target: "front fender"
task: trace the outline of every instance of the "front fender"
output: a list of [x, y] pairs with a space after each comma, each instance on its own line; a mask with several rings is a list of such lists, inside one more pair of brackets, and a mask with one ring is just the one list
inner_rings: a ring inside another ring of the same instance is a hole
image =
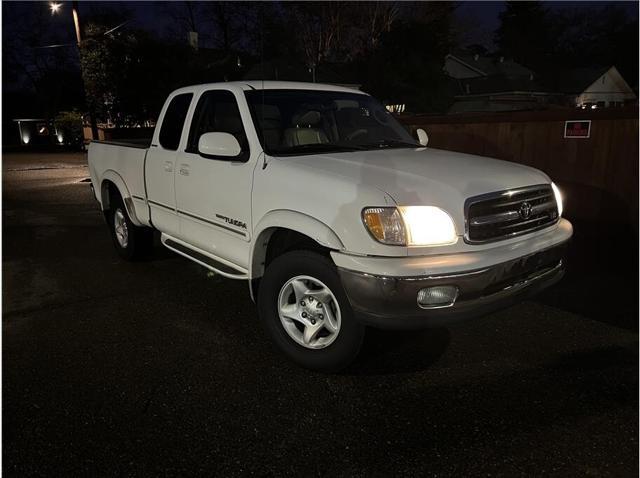
[[344, 244], [332, 229], [321, 221], [306, 214], [291, 210], [272, 210], [262, 218], [254, 229], [254, 240], [251, 245], [249, 278], [261, 277], [263, 273], [267, 244], [272, 233], [279, 228], [292, 230], [310, 237], [324, 247], [335, 250], [345, 250]]

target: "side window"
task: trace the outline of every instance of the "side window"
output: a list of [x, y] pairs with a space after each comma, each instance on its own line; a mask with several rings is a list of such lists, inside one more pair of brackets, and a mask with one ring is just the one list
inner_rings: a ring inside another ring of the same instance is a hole
[[198, 153], [198, 143], [201, 135], [210, 132], [223, 132], [231, 134], [237, 139], [242, 151], [240, 160], [248, 158], [248, 143], [235, 96], [230, 91], [206, 91], [200, 98], [194, 113], [193, 120], [191, 125], [187, 147], [186, 151], [192, 153]]
[[159, 142], [164, 149], [173, 150], [177, 150], [188, 109], [194, 94], [191, 93], [176, 95], [171, 101], [164, 116], [159, 136]]

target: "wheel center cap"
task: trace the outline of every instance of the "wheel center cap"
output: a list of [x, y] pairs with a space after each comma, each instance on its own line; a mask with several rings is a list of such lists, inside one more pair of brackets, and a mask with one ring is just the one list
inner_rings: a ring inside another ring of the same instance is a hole
[[322, 321], [324, 318], [324, 312], [322, 303], [313, 297], [311, 296], [305, 296], [302, 307], [303, 315], [310, 319], [312, 325], [315, 325], [316, 321]]

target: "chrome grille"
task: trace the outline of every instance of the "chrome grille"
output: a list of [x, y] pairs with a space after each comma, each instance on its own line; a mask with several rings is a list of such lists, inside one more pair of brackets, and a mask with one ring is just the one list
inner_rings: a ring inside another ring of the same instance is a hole
[[550, 185], [546, 184], [517, 189], [498, 192], [469, 198], [465, 203], [465, 214], [466, 226], [465, 241], [472, 243], [482, 243], [496, 241], [531, 232], [552, 225], [558, 221], [558, 210], [553, 191]]

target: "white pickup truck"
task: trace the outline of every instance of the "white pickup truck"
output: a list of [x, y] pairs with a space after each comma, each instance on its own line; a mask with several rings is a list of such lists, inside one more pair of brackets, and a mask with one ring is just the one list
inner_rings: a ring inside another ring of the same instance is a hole
[[502, 308], [558, 281], [563, 276], [563, 250], [572, 233], [572, 225], [562, 217], [561, 194], [545, 173], [519, 164], [429, 148], [425, 131], [417, 130], [417, 141], [374, 98], [362, 92], [337, 86], [301, 83], [248, 81], [208, 84], [182, 88], [169, 95], [152, 138], [148, 143], [92, 142], [89, 148], [89, 168], [95, 196], [104, 212], [118, 253], [126, 259], [134, 259], [151, 249], [153, 229], [159, 230], [163, 246], [223, 276], [248, 281], [250, 294], [269, 335], [289, 358], [306, 367], [331, 371], [347, 366], [359, 352], [366, 326], [406, 328], [437, 326]]

